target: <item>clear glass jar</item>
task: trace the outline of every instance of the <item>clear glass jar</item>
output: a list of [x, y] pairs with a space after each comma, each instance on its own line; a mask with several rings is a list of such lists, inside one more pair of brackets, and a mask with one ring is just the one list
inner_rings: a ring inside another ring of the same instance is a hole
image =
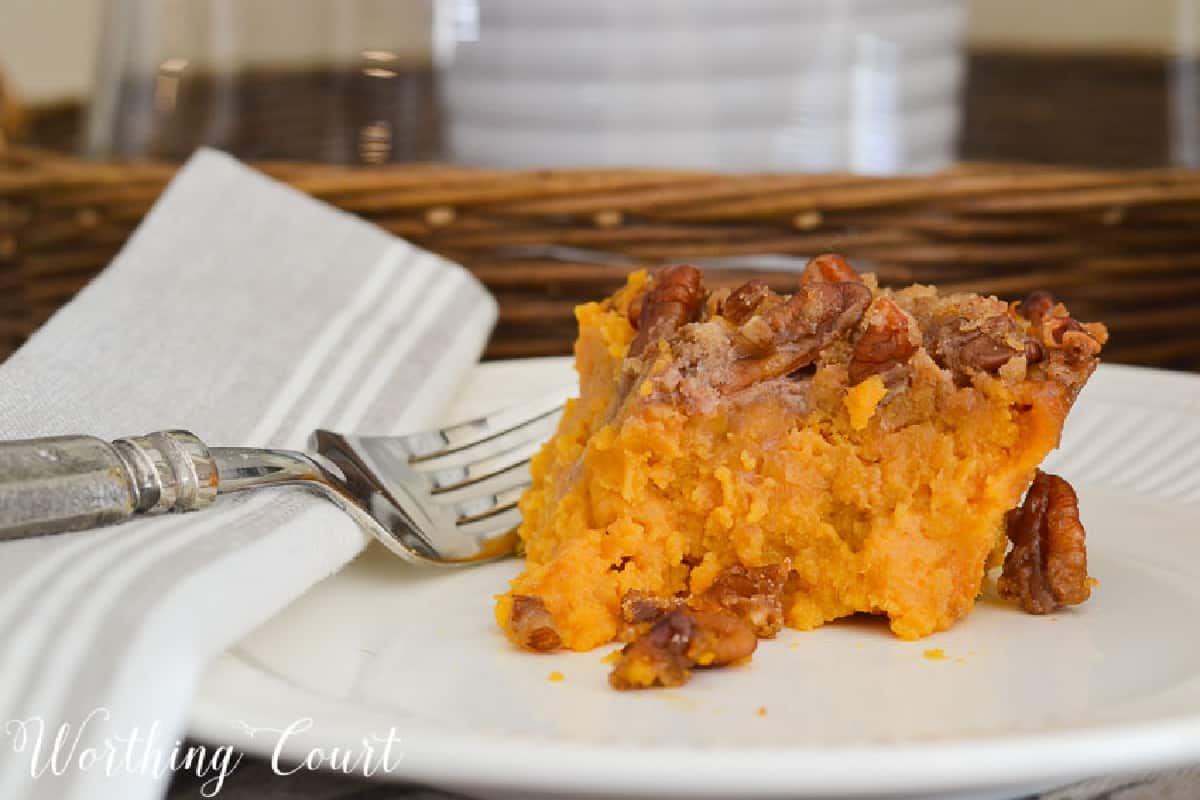
[[245, 158], [299, 160], [340, 164], [435, 160], [443, 154], [435, 56], [435, 0], [108, 0], [108, 13], [87, 133], [86, 150], [96, 157], [149, 157], [183, 159], [199, 145], [215, 146]]

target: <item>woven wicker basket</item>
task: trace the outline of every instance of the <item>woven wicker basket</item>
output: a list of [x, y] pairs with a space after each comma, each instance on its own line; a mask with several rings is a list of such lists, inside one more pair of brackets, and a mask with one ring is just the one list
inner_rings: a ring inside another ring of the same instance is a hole
[[[792, 259], [834, 249], [891, 285], [924, 282], [1017, 298], [1036, 288], [1048, 288], [1068, 302], [1077, 317], [1107, 322], [1113, 336], [1106, 354], [1111, 361], [1200, 368], [1200, 172], [1168, 170], [1111, 172], [969, 164], [935, 176], [884, 178], [838, 175], [721, 175], [649, 170], [497, 171], [440, 166], [350, 168], [267, 162], [259, 168], [315, 196], [466, 265], [489, 286], [501, 302], [501, 319], [488, 352], [491, 357], [567, 353], [574, 336], [573, 305], [611, 292], [631, 268], [684, 261], [706, 265], [719, 285], [758, 276], [783, 289], [794, 283]], [[109, 262], [170, 179], [175, 167], [162, 163], [98, 164], [0, 141], [0, 358], [29, 334]]]

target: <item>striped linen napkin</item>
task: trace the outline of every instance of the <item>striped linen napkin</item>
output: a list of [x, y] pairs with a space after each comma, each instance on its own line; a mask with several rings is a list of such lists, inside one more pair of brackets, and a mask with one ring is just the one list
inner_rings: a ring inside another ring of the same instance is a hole
[[[496, 317], [495, 300], [464, 270], [242, 166], [223, 154], [202, 150], [181, 171], [113, 264], [0, 368], [0, 439], [86, 432], [109, 439], [167, 428], [186, 427], [211, 444], [302, 447], [313, 427], [385, 434], [429, 426], [479, 356]], [[204, 513], [143, 519], [117, 528], [0, 544], [0, 798], [131, 799], [160, 797], [170, 776], [154, 759], [167, 756], [184, 727], [194, 684], [206, 662], [361, 551], [367, 539], [347, 516], [303, 489], [283, 488], [222, 498]], [[112, 744], [132, 736], [152, 742], [112, 752]]]

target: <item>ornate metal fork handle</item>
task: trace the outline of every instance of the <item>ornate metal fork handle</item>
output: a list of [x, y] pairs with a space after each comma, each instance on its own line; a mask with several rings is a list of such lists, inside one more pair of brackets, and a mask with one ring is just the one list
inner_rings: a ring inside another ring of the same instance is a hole
[[90, 436], [66, 436], [0, 443], [0, 540], [87, 529], [119, 523], [133, 516], [199, 510], [211, 504], [218, 494], [287, 483], [306, 483], [335, 495], [330, 482], [339, 479], [332, 465], [324, 465], [304, 453], [246, 448], [208, 448], [196, 435], [177, 429], [107, 442]]

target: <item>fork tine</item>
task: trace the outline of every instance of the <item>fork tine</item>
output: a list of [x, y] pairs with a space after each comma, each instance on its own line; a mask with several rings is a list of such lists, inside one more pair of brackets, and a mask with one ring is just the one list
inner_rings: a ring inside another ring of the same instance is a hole
[[516, 449], [543, 443], [551, 438], [558, 424], [560, 413], [552, 412], [526, 424], [491, 438], [448, 454], [436, 456], [408, 463], [412, 469], [426, 474], [430, 474], [454, 467], [462, 467], [500, 457]]
[[515, 529], [521, 523], [521, 515], [519, 509], [513, 507], [493, 515], [457, 525], [458, 533], [478, 538], [482, 537], [487, 538], [498, 533]]
[[456, 453], [507, 434], [519, 432], [523, 429], [542, 422], [558, 412], [566, 400], [574, 394], [574, 387], [563, 386], [535, 400], [488, 415], [433, 431], [428, 431], [397, 437], [409, 454], [410, 461], [415, 463]]
[[420, 463], [413, 465], [418, 472], [423, 472], [429, 482], [431, 494], [437, 495], [457, 490], [524, 468], [528, 477], [527, 469], [530, 459], [541, 449], [543, 437], [534, 437], [500, 453], [466, 464], [425, 471]]
[[475, 482], [469, 483], [440, 492], [435, 493], [431, 492], [427, 495], [430, 501], [444, 507], [454, 507], [464, 500], [484, 496], [491, 496], [515, 486], [527, 486], [532, 479], [528, 461], [522, 461], [505, 470]]
[[485, 495], [464, 500], [454, 505], [453, 509], [456, 519], [456, 524], [460, 526], [492, 517], [502, 512], [515, 508], [519, 499], [531, 481], [525, 480], [510, 487]]

